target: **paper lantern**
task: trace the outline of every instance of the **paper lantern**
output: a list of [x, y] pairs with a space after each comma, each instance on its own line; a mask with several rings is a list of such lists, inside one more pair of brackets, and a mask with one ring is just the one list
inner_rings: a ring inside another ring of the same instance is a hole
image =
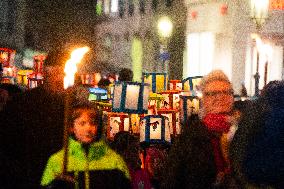
[[94, 87], [90, 87], [89, 90], [90, 94], [89, 95], [89, 100], [92, 101], [107, 101], [108, 99], [108, 91], [106, 89]]
[[17, 83], [23, 85], [27, 85], [28, 83], [28, 78], [27, 80], [28, 75], [32, 74], [33, 72], [33, 70], [19, 70], [17, 74]]
[[158, 112], [158, 114], [163, 116], [167, 117], [167, 118], [169, 122], [170, 130], [170, 134], [174, 135], [175, 137], [176, 135], [181, 133], [180, 121], [178, 120], [180, 119], [179, 115], [179, 111], [174, 109], [159, 109]]
[[46, 55], [36, 55], [38, 56], [34, 56], [33, 58], [34, 62], [33, 60], [34, 65], [33, 69], [35, 73], [43, 73], [43, 69], [44, 63], [46, 59]]
[[0, 48], [0, 64], [2, 64], [2, 67], [13, 67], [14, 65], [14, 59], [16, 51], [12, 49], [8, 48]]
[[189, 77], [185, 79], [182, 80], [182, 89], [186, 91], [200, 91], [200, 85], [202, 78], [202, 76], [197, 76], [193, 77]]
[[153, 144], [166, 143], [170, 143], [171, 141], [170, 134], [169, 121], [166, 117], [159, 115], [147, 115], [149, 116], [145, 116], [140, 122], [140, 142], [142, 143]]
[[163, 95], [155, 93], [151, 93], [149, 97], [148, 104], [148, 114], [151, 115], [156, 115], [157, 113], [157, 109], [161, 108], [161, 103], [164, 101], [165, 97]]
[[112, 108], [112, 104], [108, 103], [109, 102], [95, 101], [94, 103], [97, 108], [97, 109], [107, 112], [111, 112]]
[[38, 73], [34, 72], [31, 74], [29, 74], [27, 78], [28, 78], [28, 85], [27, 83], [28, 89], [29, 89], [33, 88], [38, 87], [38, 86], [43, 84], [43, 77], [42, 73]]
[[180, 100], [179, 95], [180, 97], [180, 91], [174, 90], [166, 90], [168, 91], [164, 91], [160, 93], [164, 96], [164, 101], [162, 103], [161, 108], [168, 109], [179, 109], [180, 107]]
[[200, 103], [199, 97], [197, 96], [190, 96], [186, 95], [186, 96], [181, 95], [180, 97], [181, 101], [181, 106], [180, 119], [184, 126], [186, 125], [186, 122], [189, 116], [190, 117], [192, 115], [197, 114], [199, 113]]
[[120, 113], [108, 112], [107, 115], [108, 119], [107, 132], [107, 137], [112, 140], [116, 133], [118, 133], [120, 131], [129, 131], [129, 115], [124, 113]]
[[141, 83], [134, 82], [116, 82], [114, 88], [114, 95], [112, 103], [112, 111], [115, 112], [120, 112], [129, 113], [140, 114], [147, 113], [148, 109], [149, 86], [150, 85]]
[[155, 93], [159, 93], [159, 92], [167, 90], [167, 86], [168, 78], [167, 73], [143, 73], [143, 83], [147, 83], [151, 86], [150, 87], [151, 92]]
[[181, 80], [170, 80], [170, 90], [182, 90], [182, 84]]

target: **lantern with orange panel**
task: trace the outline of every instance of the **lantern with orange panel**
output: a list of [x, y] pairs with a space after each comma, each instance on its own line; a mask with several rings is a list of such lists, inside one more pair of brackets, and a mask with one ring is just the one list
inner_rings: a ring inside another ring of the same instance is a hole
[[182, 84], [181, 80], [170, 80], [169, 84], [170, 82], [170, 90], [177, 90], [181, 91], [182, 89]]
[[107, 119], [108, 117], [107, 126], [107, 138], [109, 139], [113, 139], [116, 133], [118, 133], [120, 131], [129, 131], [129, 115], [125, 113], [119, 113], [111, 112], [107, 112]]
[[143, 81], [141, 82], [146, 83], [148, 83], [150, 86], [150, 91], [153, 93], [159, 93], [159, 92], [167, 90], [168, 81], [168, 77], [167, 73], [143, 73], [143, 78], [142, 76]]
[[16, 68], [14, 65], [14, 59], [16, 51], [12, 49], [8, 48], [0, 48], [0, 71], [2, 75], [2, 81], [0, 82], [7, 83], [15, 83], [16, 72]]
[[138, 133], [139, 129], [139, 117], [136, 115], [146, 114], [148, 111], [148, 104], [149, 92], [150, 88], [149, 84], [134, 82], [116, 82], [114, 86], [113, 98], [112, 103], [112, 111], [115, 112], [128, 113], [129, 119], [130, 117], [129, 126], [129, 131], [134, 133]]
[[166, 90], [168, 91], [164, 91], [160, 93], [164, 96], [164, 101], [162, 103], [161, 108], [166, 109], [179, 109], [180, 107], [180, 100], [179, 96], [181, 91], [175, 90]]
[[43, 84], [43, 69], [44, 63], [46, 59], [46, 55], [38, 55], [33, 57], [34, 63], [33, 69], [33, 73], [28, 75], [27, 77], [28, 81], [28, 87], [29, 89], [37, 87], [39, 85]]
[[167, 118], [169, 122], [170, 130], [170, 134], [174, 137], [181, 133], [181, 128], [179, 119], [180, 119], [179, 115], [180, 113], [178, 109], [159, 109], [158, 112], [158, 114], [163, 116], [167, 117]]
[[155, 93], [151, 93], [149, 97], [148, 104], [148, 115], [157, 115], [157, 109], [161, 108], [161, 105], [165, 98], [163, 95]]

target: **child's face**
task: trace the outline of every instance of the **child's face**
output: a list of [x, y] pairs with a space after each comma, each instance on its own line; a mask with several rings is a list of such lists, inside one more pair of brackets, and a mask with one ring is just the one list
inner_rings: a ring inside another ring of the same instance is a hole
[[74, 132], [76, 139], [83, 143], [91, 143], [95, 138], [97, 134], [97, 125], [93, 123], [93, 122], [89, 116], [90, 115], [86, 112], [83, 112], [80, 117], [76, 118], [74, 122]]

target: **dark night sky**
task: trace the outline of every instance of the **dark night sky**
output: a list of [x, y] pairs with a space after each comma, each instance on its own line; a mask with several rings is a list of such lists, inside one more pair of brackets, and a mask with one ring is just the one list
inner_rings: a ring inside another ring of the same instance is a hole
[[93, 1], [91, 0], [28, 0], [28, 9], [27, 32], [28, 44], [32, 47], [43, 49], [48, 49], [52, 47], [71, 42], [71, 43], [82, 42], [88, 41], [86, 42], [92, 43], [92, 37], [94, 34], [93, 32], [95, 11]]

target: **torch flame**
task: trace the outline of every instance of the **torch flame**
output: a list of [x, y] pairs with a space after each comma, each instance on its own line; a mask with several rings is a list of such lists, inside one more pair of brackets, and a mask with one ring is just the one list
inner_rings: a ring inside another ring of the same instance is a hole
[[64, 81], [64, 89], [66, 89], [69, 87], [73, 86], [74, 84], [75, 73], [77, 72], [77, 64], [80, 63], [80, 62], [85, 54], [89, 51], [89, 47], [83, 47], [81, 48], [75, 49], [71, 54], [71, 58], [66, 62], [64, 70], [65, 74]]

